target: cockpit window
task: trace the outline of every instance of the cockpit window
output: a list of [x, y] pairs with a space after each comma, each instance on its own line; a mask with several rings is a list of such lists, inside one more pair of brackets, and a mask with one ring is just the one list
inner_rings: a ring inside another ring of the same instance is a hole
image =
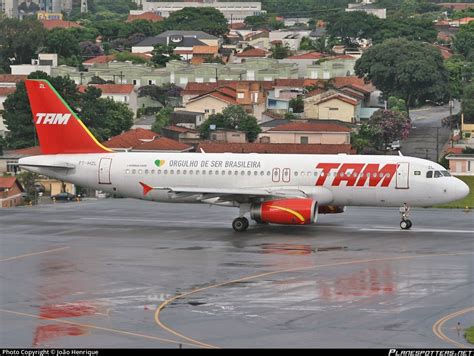
[[443, 176], [447, 177], [451, 177], [451, 176], [450, 172], [446, 171], [442, 171], [440, 172], [444, 175]]
[[434, 178], [438, 178], [443, 176], [441, 172], [439, 171], [435, 171], [434, 174]]
[[428, 171], [426, 174], [426, 178], [432, 178], [433, 176], [433, 171]]

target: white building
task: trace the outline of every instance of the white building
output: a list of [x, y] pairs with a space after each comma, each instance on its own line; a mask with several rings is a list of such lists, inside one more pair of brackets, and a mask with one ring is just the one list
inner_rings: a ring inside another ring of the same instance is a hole
[[269, 40], [271, 44], [274, 41], [281, 41], [283, 46], [287, 46], [293, 51], [299, 50], [300, 45], [303, 37], [309, 37], [311, 31], [291, 31], [280, 30], [276, 31], [271, 31], [269, 34]]
[[57, 54], [40, 53], [38, 56], [38, 59], [32, 59], [31, 64], [27, 64], [13, 65], [10, 66], [12, 75], [28, 75], [36, 71], [42, 71], [50, 75], [51, 75], [52, 68], [56, 68], [58, 65], [58, 58]]
[[203, 0], [200, 2], [192, 2], [188, 1], [182, 2], [153, 2], [149, 1], [135, 0], [138, 5], [142, 5], [142, 10], [134, 10], [130, 11], [130, 14], [140, 14], [144, 12], [155, 12], [161, 16], [168, 17], [173, 12], [181, 10], [186, 7], [212, 7], [222, 12], [229, 23], [244, 22], [244, 19], [249, 16], [256, 16], [266, 12], [262, 10], [260, 2], [220, 2], [216, 0]]
[[386, 19], [386, 9], [384, 8], [378, 8], [374, 5], [372, 0], [363, 0], [357, 3], [350, 3], [348, 4], [348, 8], [345, 9], [346, 12], [361, 11], [368, 13], [366, 14], [371, 14], [378, 17], [382, 19]]

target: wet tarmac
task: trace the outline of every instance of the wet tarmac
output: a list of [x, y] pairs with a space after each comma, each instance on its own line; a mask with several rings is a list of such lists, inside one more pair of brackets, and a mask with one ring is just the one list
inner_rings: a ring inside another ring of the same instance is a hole
[[400, 231], [398, 209], [381, 208], [348, 208], [345, 214], [319, 216], [319, 224], [304, 227], [252, 225], [246, 233], [233, 233], [231, 222], [238, 212], [234, 209], [191, 205], [169, 205], [123, 199], [109, 199], [0, 210], [0, 346], [5, 347], [151, 348], [252, 347], [370, 348], [403, 347], [432, 348], [469, 347], [463, 336], [462, 328], [474, 325], [474, 213], [460, 210], [412, 209], [413, 228], [409, 231]]

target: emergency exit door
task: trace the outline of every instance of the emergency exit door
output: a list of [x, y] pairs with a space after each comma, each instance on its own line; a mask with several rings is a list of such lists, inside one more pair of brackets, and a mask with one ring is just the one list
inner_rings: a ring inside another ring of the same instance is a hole
[[409, 187], [409, 163], [407, 162], [399, 162], [398, 165], [396, 179], [396, 188], [399, 189], [408, 189]]
[[103, 158], [100, 160], [99, 167], [99, 184], [111, 184], [110, 176], [110, 172], [112, 159], [110, 158]]

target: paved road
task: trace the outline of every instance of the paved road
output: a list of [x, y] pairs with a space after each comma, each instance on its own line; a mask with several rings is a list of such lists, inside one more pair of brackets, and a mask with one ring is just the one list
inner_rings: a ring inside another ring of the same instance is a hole
[[[450, 136], [450, 132], [448, 128], [441, 126], [442, 119], [450, 115], [449, 105], [442, 106], [424, 107], [410, 111], [410, 116], [412, 120], [413, 128], [408, 139], [402, 142], [402, 147], [401, 152], [405, 155], [428, 159], [434, 161], [438, 161], [438, 157], [440, 157], [444, 146], [448, 143]], [[460, 103], [456, 100], [452, 113], [454, 115], [460, 111]]]
[[[473, 214], [457, 210], [412, 209], [413, 230], [401, 231], [398, 227], [398, 209], [349, 208], [346, 214], [321, 216], [318, 225], [304, 227], [252, 225], [246, 233], [234, 233], [229, 224], [238, 212], [233, 209], [201, 206], [171, 205], [122, 199], [104, 200], [49, 204], [45, 206], [3, 209], [0, 215], [0, 346], [5, 347], [110, 347], [114, 348], [193, 347], [392, 347], [441, 348], [465, 345], [462, 335], [454, 329], [458, 320], [463, 327], [474, 323], [474, 265]], [[157, 310], [167, 300], [164, 309]]]

